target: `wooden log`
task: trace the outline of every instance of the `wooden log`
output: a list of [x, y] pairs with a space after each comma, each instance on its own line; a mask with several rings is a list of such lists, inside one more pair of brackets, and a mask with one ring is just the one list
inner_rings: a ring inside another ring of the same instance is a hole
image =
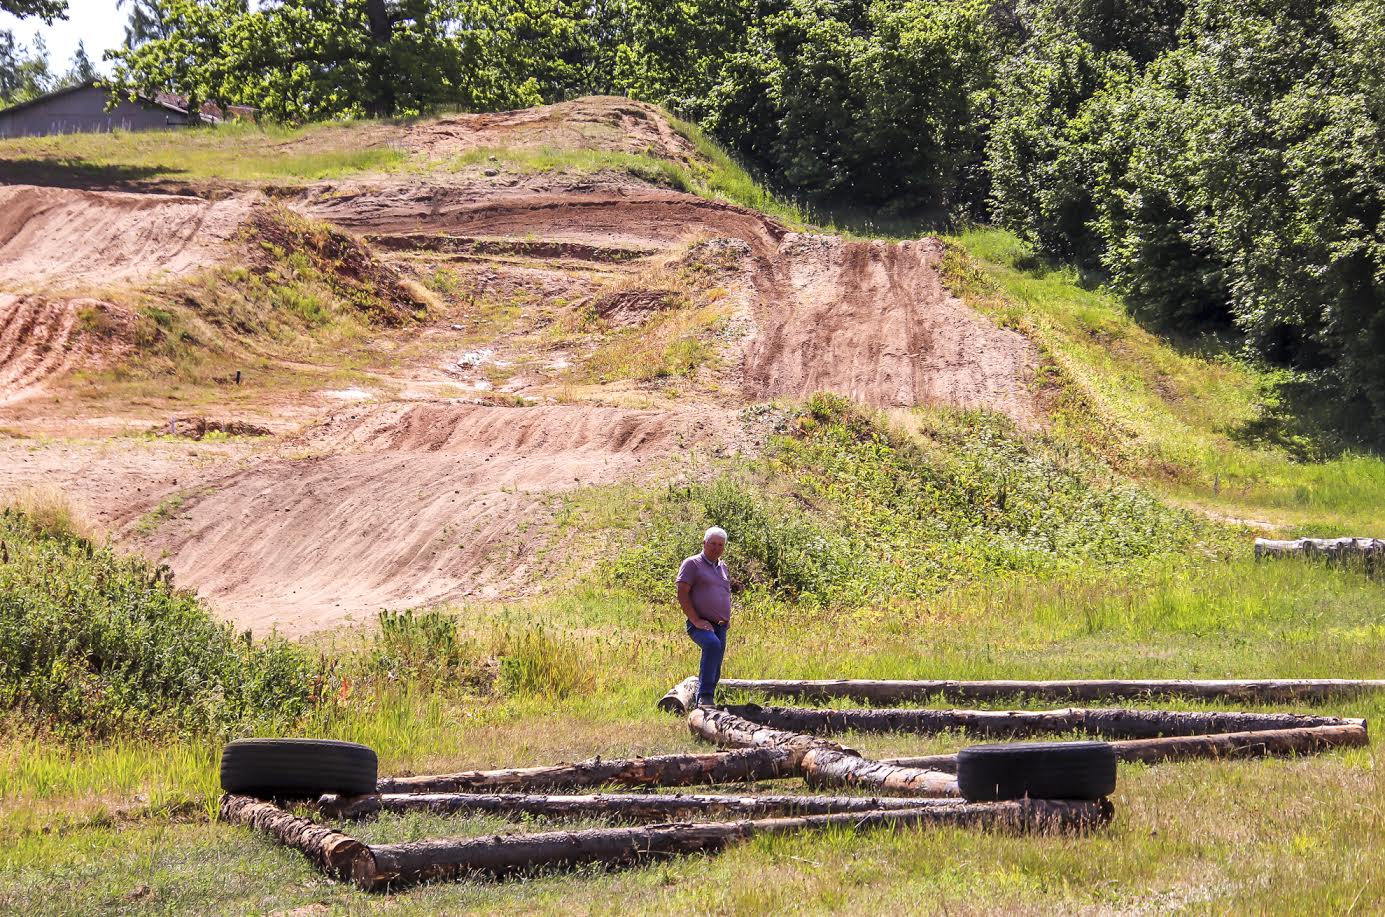
[[1144, 738], [1361, 724], [1365, 721], [1302, 714], [1199, 711], [1138, 710], [1122, 708], [1067, 708], [1044, 711], [1016, 711], [897, 709], [834, 710], [791, 707], [761, 707], [753, 704], [728, 706], [721, 708], [749, 721], [792, 732], [825, 735], [849, 731], [872, 733], [899, 732], [930, 734], [961, 729], [987, 736], [1017, 737], [1078, 731], [1110, 739]]
[[608, 784], [632, 786], [681, 786], [766, 780], [795, 775], [786, 753], [770, 748], [754, 748], [731, 752], [707, 754], [673, 754], [630, 759], [603, 760], [598, 757], [586, 762], [526, 768], [463, 772], [445, 775], [382, 778], [377, 783], [378, 793], [539, 791], [560, 788], [598, 786]]
[[1229, 758], [1319, 754], [1336, 748], [1369, 745], [1369, 740], [1364, 720], [1347, 724], [1293, 729], [1255, 731], [1208, 735], [1128, 740], [1114, 743], [1118, 760], [1151, 764], [1198, 758]]
[[962, 804], [911, 809], [721, 822], [589, 830], [475, 838], [431, 840], [404, 844], [374, 845], [360, 849], [353, 862], [352, 879], [363, 889], [377, 891], [417, 882], [473, 875], [505, 876], [538, 868], [566, 867], [595, 861], [614, 866], [637, 862], [650, 857], [717, 851], [732, 843], [755, 836], [837, 828], [859, 829], [919, 826], [973, 826], [1016, 831], [1081, 831], [1107, 823], [1111, 816], [1110, 802], [1024, 800], [1011, 802]]
[[658, 709], [673, 713], [684, 714], [694, 706], [699, 679], [695, 675], [675, 684], [657, 703]]
[[[993, 701], [1023, 696], [1036, 699], [1093, 701], [1101, 699], [1177, 697], [1271, 703], [1312, 702], [1357, 695], [1369, 691], [1385, 690], [1385, 679], [1151, 680], [973, 681], [930, 680], [770, 680], [722, 679], [720, 689], [752, 691], [773, 698], [846, 698], [881, 705], [939, 697], [949, 701]], [[660, 700], [662, 709], [673, 709], [676, 688]], [[686, 704], [678, 712], [687, 712], [692, 708]]]
[[220, 807], [220, 819], [229, 823], [248, 826], [266, 833], [282, 843], [300, 851], [326, 873], [338, 878], [348, 878], [351, 873], [351, 864], [364, 846], [360, 841], [330, 828], [296, 816], [269, 802], [238, 795], [227, 794], [222, 797]]
[[380, 794], [352, 797], [325, 795], [318, 800], [318, 810], [323, 817], [351, 819], [367, 817], [382, 812], [398, 813], [424, 811], [436, 814], [480, 813], [509, 815], [524, 814], [558, 818], [587, 817], [615, 817], [635, 821], [664, 821], [689, 820], [698, 816], [735, 815], [759, 817], [782, 815], [806, 815], [958, 805], [960, 799], [771, 795], [645, 794], [541, 795], [517, 794], [422, 793], [418, 794]]
[[[1205, 735], [1123, 740], [1110, 743], [1115, 749], [1118, 761], [1153, 764], [1202, 758], [1214, 759], [1317, 754], [1343, 747], [1365, 746], [1370, 743], [1364, 721], [1351, 721], [1343, 725]], [[884, 759], [884, 763], [956, 773], [956, 755], [930, 755]]]
[[1385, 539], [1357, 537], [1322, 539], [1304, 538], [1293, 540], [1276, 540], [1259, 538], [1255, 539], [1254, 552], [1256, 559], [1292, 557], [1324, 560], [1333, 563], [1343, 563], [1359, 565], [1369, 570], [1385, 567]]
[[826, 739], [757, 724], [721, 709], [696, 707], [688, 716], [689, 727], [694, 734], [725, 746], [754, 747], [778, 749], [788, 753], [790, 765], [812, 786], [840, 785], [870, 787], [889, 792], [926, 796], [958, 796], [959, 792], [955, 775], [936, 771], [885, 764], [865, 758], [858, 752]]

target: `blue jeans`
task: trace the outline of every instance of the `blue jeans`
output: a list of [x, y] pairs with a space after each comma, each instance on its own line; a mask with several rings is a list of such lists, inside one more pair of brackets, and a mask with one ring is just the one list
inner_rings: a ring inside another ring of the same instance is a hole
[[697, 628], [689, 621], [686, 625], [689, 636], [701, 649], [701, 660], [699, 672], [698, 702], [713, 702], [716, 687], [720, 677], [721, 667], [726, 647], [727, 631], [727, 624], [712, 623], [712, 630], [704, 630]]

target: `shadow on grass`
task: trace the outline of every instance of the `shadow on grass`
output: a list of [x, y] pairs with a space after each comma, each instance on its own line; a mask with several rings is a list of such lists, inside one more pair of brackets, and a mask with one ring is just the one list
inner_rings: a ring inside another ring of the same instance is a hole
[[103, 191], [146, 191], [157, 190], [157, 180], [170, 178], [182, 174], [185, 170], [164, 166], [104, 165], [77, 158], [0, 158], [0, 184], [21, 184]]

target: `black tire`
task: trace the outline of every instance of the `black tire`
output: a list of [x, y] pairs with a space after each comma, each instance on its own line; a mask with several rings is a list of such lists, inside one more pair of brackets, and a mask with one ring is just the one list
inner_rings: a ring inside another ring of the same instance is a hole
[[262, 798], [304, 798], [329, 793], [353, 796], [374, 793], [377, 781], [378, 760], [375, 752], [366, 746], [349, 742], [312, 739], [243, 739], [229, 743], [223, 753], [220, 772], [222, 788], [227, 792]]
[[998, 801], [1024, 798], [1096, 800], [1108, 796], [1114, 791], [1116, 780], [1116, 759], [1114, 747], [1106, 742], [1084, 741], [1060, 743], [1048, 742], [977, 745], [962, 749], [958, 754], [957, 771], [959, 790], [968, 801]]

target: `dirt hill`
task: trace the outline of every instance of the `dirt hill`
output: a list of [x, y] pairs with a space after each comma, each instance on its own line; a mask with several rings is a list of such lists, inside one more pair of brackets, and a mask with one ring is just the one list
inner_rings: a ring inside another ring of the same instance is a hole
[[[367, 126], [356, 139], [408, 150], [417, 174], [378, 173], [278, 189], [217, 183], [214, 197], [0, 186], [0, 424], [82, 438], [99, 426], [145, 430], [195, 400], [199, 416], [222, 412], [294, 435], [170, 453], [167, 444], [129, 438], [76, 447], [94, 463], [89, 473], [64, 467], [65, 488], [128, 541], [167, 559], [177, 577], [238, 623], [301, 634], [376, 610], [524, 591], [543, 573], [538, 550], [557, 496], [578, 486], [667, 477], [681, 456], [752, 449], [760, 439], [736, 415], [746, 405], [829, 390], [875, 406], [946, 404], [997, 409], [1030, 426], [1042, 421], [1032, 388], [1037, 352], [1026, 339], [972, 312], [946, 289], [940, 274], [941, 242], [851, 241], [798, 229], [756, 211], [654, 184], [619, 169], [529, 171], [498, 156], [461, 169], [444, 164], [467, 151], [567, 149], [660, 157], [690, 170], [706, 169], [695, 146], [652, 108], [618, 99], [591, 99], [522, 112], [444, 117], [406, 127]], [[52, 480], [59, 458], [0, 451], [0, 483], [10, 487]], [[167, 379], [196, 378], [190, 393], [160, 395], [151, 355], [155, 337], [163, 355], [181, 346]], [[309, 222], [290, 231], [270, 230], [260, 215], [280, 205]], [[405, 321], [376, 322], [372, 304], [383, 296]], [[127, 397], [119, 384], [132, 373], [150, 381]], [[384, 295], [380, 270], [412, 292]], [[254, 386], [231, 381], [244, 365], [257, 366]]]

